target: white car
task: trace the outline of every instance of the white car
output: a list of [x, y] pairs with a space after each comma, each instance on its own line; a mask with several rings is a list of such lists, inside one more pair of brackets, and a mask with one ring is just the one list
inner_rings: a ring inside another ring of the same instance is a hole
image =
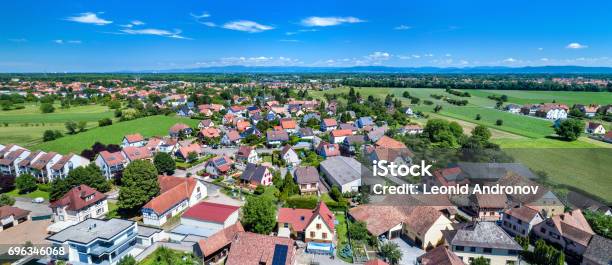
[[42, 197], [37, 197], [33, 199], [32, 198], [32, 203], [44, 203], [45, 201], [46, 200]]

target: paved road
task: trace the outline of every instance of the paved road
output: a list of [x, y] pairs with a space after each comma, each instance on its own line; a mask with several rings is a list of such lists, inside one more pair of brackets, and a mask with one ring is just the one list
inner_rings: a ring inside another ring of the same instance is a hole
[[52, 211], [50, 207], [49, 208], [49, 203], [45, 201], [44, 203], [32, 203], [32, 199], [28, 198], [20, 197], [16, 197], [14, 206], [25, 210], [31, 211], [31, 215], [34, 216], [42, 216], [51, 215]]

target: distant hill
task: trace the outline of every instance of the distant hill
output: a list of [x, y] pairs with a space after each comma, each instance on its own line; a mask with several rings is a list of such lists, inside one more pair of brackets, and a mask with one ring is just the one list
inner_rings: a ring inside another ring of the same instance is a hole
[[232, 66], [207, 67], [180, 69], [157, 70], [137, 71], [122, 71], [126, 72], [157, 73], [405, 73], [428, 74], [612, 74], [612, 67], [595, 67], [573, 66], [549, 66], [527, 67], [511, 67], [497, 66], [465, 67], [461, 68], [457, 67], [399, 67], [377, 66], [334, 67], [311, 67], [289, 66], [244, 66], [236, 65]]

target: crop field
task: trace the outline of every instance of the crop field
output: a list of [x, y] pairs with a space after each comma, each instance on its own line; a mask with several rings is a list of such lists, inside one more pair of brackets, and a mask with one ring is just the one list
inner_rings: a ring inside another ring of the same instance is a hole
[[97, 105], [75, 106], [67, 109], [63, 109], [58, 105], [55, 106], [55, 112], [45, 114], [41, 113], [37, 104], [27, 104], [24, 109], [5, 111], [0, 111], [0, 144], [13, 143], [22, 145], [27, 147], [42, 143], [42, 135], [45, 130], [58, 130], [62, 132], [66, 131], [64, 123], [68, 121], [86, 121], [88, 129], [97, 126], [97, 121], [103, 118], [112, 118], [114, 113], [106, 107]]
[[97, 141], [106, 144], [119, 144], [124, 135], [136, 133], [139, 133], [146, 137], [155, 136], [163, 136], [168, 134], [168, 129], [176, 123], [184, 123], [197, 129], [198, 120], [167, 116], [151, 116], [130, 121], [126, 121], [103, 127], [97, 127], [84, 132], [73, 135], [67, 135], [59, 139], [52, 141], [40, 143], [32, 147], [33, 150], [39, 149], [47, 151], [53, 151], [61, 153], [67, 153], [72, 152], [79, 153], [84, 149], [88, 148]]
[[[518, 161], [537, 171], [544, 171], [549, 174], [551, 183], [571, 186], [602, 198], [608, 202], [612, 201], [612, 196], [606, 188], [612, 186], [611, 170], [602, 166], [612, 164], [612, 144], [602, 142], [583, 137], [573, 142], [562, 141], [554, 138], [553, 122], [547, 120], [504, 112], [494, 108], [496, 102], [486, 97], [490, 95], [506, 95], [510, 98], [507, 103], [523, 104], [530, 103], [555, 102], [569, 104], [610, 104], [612, 100], [612, 93], [582, 92], [528, 91], [505, 91], [467, 90], [472, 96], [468, 98], [469, 104], [465, 106], [456, 106], [429, 96], [435, 94], [448, 96], [452, 98], [460, 98], [447, 93], [442, 89], [410, 88], [356, 88], [355, 91], [360, 93], [364, 97], [371, 95], [382, 98], [391, 93], [396, 97], [402, 99], [405, 106], [410, 105], [409, 100], [402, 97], [403, 91], [408, 91], [410, 95], [421, 99], [421, 105], [411, 105], [414, 109], [422, 111], [434, 118], [441, 118], [458, 122], [463, 128], [465, 133], [469, 133], [477, 124], [485, 125], [491, 129], [492, 135], [492, 141], [498, 144]], [[345, 87], [326, 91], [318, 91], [310, 94], [316, 98], [323, 98], [324, 93], [348, 93], [349, 88]], [[433, 109], [436, 104], [443, 107], [441, 111], [433, 114]], [[423, 105], [424, 100], [433, 101], [433, 105]], [[427, 120], [417, 118], [416, 122], [424, 124]], [[503, 125], [499, 126], [495, 124], [498, 119], [503, 120]], [[481, 120], [476, 120], [477, 113], [481, 116]]]

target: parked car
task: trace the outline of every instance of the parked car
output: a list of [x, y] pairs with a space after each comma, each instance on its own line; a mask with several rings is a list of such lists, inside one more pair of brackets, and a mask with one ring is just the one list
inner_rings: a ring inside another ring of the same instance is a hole
[[33, 199], [32, 198], [32, 203], [44, 203], [45, 201], [46, 200], [42, 197], [37, 197]]

